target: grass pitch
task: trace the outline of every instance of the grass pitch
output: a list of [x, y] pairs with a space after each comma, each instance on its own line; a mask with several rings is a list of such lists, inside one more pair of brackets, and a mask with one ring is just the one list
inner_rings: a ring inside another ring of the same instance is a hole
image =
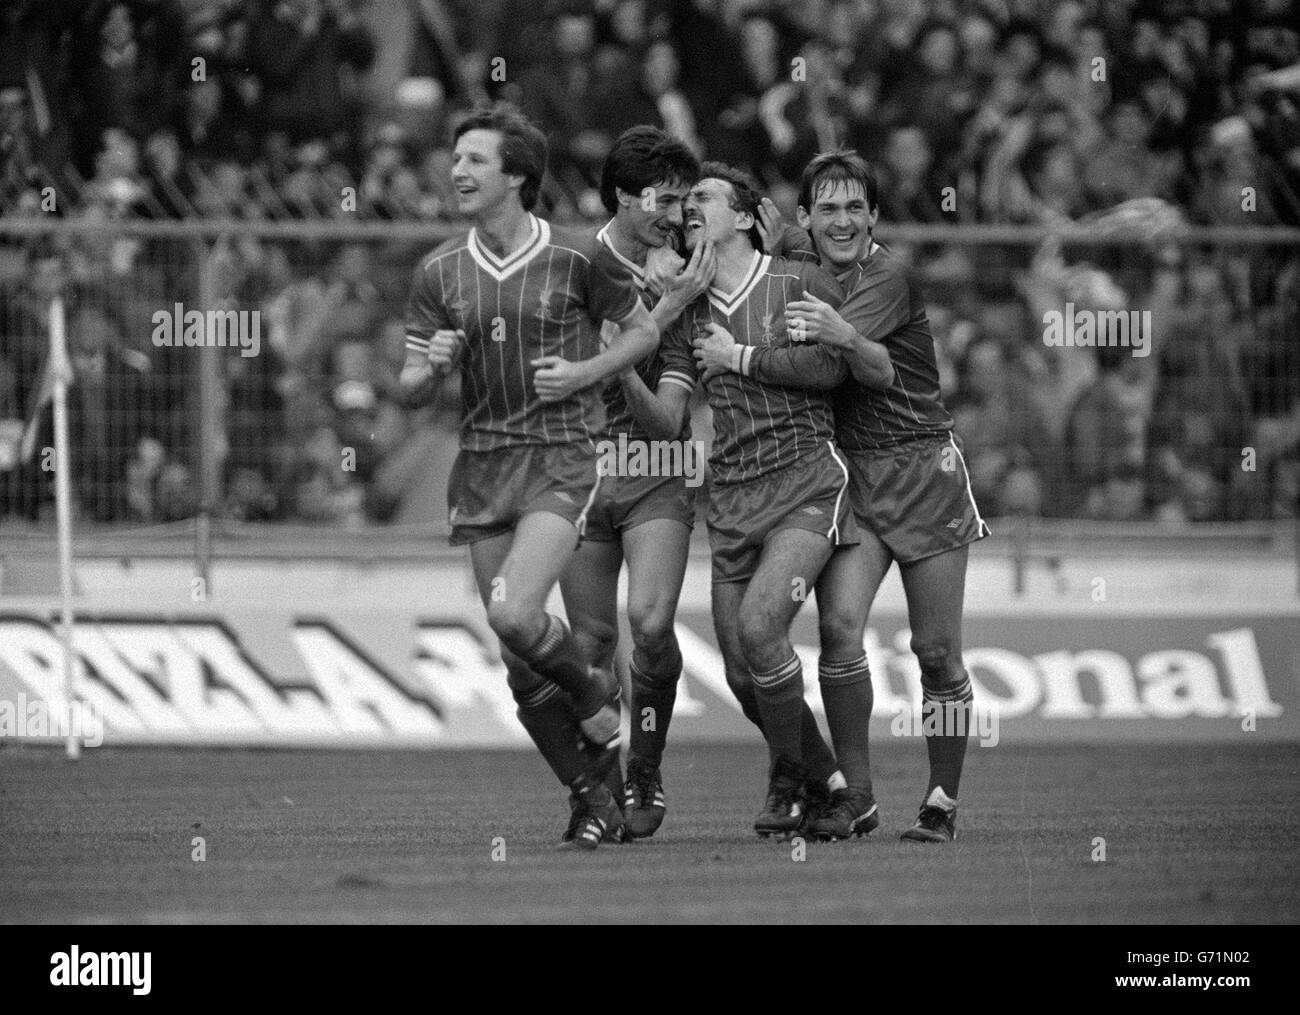
[[[1160, 745], [970, 746], [955, 845], [934, 847], [901, 843], [897, 836], [912, 821], [925, 784], [925, 751], [920, 741], [888, 741], [873, 749], [882, 826], [867, 839], [807, 846], [758, 840], [749, 827], [764, 792], [765, 752], [761, 746], [670, 745], [664, 769], [669, 812], [656, 838], [586, 855], [554, 850], [568, 813], [562, 790], [532, 752], [358, 752], [98, 749], [69, 764], [57, 749], [6, 746], [0, 750], [0, 922], [665, 922], [1297, 922], [1300, 918], [1300, 819], [1289, 805], [1300, 769], [1300, 747]], [[202, 838], [206, 859], [197, 863], [195, 838]]]

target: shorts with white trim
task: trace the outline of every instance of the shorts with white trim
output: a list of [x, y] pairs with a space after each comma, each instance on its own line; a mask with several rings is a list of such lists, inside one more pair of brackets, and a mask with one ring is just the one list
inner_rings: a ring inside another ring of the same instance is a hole
[[969, 473], [957, 442], [951, 433], [943, 437], [926, 437], [881, 449], [845, 452], [850, 470], [850, 499], [859, 523], [880, 538], [899, 562], [908, 563], [967, 545], [991, 534], [981, 517], [971, 491]]
[[586, 520], [600, 485], [594, 446], [589, 442], [558, 445], [520, 445], [484, 451], [460, 451], [450, 473], [447, 494], [451, 527], [451, 546], [464, 545], [512, 531], [525, 514], [542, 511], [559, 515], [575, 525], [578, 539], [585, 533]]
[[848, 495], [849, 476], [843, 455], [828, 441], [822, 448], [785, 467], [741, 483], [712, 486], [706, 519], [712, 556], [712, 583], [748, 581], [757, 569], [766, 542], [774, 533], [788, 528], [814, 532], [827, 538], [835, 546], [855, 545], [860, 541]]
[[696, 508], [696, 489], [686, 485], [686, 478], [682, 476], [658, 476], [634, 477], [606, 475], [602, 477], [601, 486], [588, 517], [584, 539], [593, 542], [619, 542], [626, 531], [649, 521], [667, 519], [680, 522], [689, 530], [694, 527]]

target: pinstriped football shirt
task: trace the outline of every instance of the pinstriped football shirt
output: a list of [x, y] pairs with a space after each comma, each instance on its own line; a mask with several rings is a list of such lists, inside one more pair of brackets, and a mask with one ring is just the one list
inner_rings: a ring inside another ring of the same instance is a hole
[[534, 388], [532, 359], [553, 354], [574, 362], [598, 355], [602, 320], [620, 321], [634, 310], [638, 295], [627, 274], [592, 235], [558, 227], [529, 214], [531, 230], [527, 243], [503, 258], [488, 249], [474, 229], [446, 241], [421, 260], [415, 271], [406, 309], [406, 347], [414, 351], [427, 351], [429, 340], [438, 329], [462, 329], [466, 335], [458, 355], [462, 398], [460, 448], [479, 452], [520, 445], [556, 445], [590, 440], [599, 418], [599, 390], [590, 387], [556, 403], [542, 403]]
[[[710, 461], [715, 483], [722, 485], [748, 481], [786, 466], [826, 446], [834, 435], [831, 409], [825, 392], [767, 384], [730, 371], [707, 380], [705, 388], [713, 415], [715, 433]], [[784, 313], [788, 303], [802, 299], [805, 290], [838, 308], [843, 296], [836, 280], [820, 267], [808, 261], [788, 261], [755, 252], [744, 281], [734, 293], [724, 293], [713, 286], [693, 303], [666, 333], [661, 347], [666, 366], [660, 380], [693, 389], [700, 373], [693, 356], [692, 338], [712, 322], [723, 326], [740, 345], [763, 348], [790, 346], [794, 338], [787, 332]], [[843, 362], [828, 353], [842, 372]]]
[[935, 352], [922, 293], [909, 278], [903, 265], [884, 247], [875, 246], [870, 254], [839, 279], [847, 296], [838, 313], [865, 338], [883, 342], [894, 365], [894, 380], [886, 390], [877, 393], [850, 379], [832, 394], [839, 444], [847, 450], [872, 450], [930, 436], [946, 437], [953, 428], [953, 420], [942, 402]]
[[[621, 382], [616, 377], [604, 389], [605, 424], [601, 435], [612, 438], [626, 433], [630, 439], [651, 441], [652, 437], [638, 420], [628, 404]], [[656, 300], [647, 287], [644, 267], [616, 251], [609, 235], [609, 223], [597, 233], [597, 238], [627, 274], [630, 281], [636, 288], [647, 308], [653, 310]], [[664, 360], [660, 349], [656, 351], [636, 365], [635, 372], [651, 392], [656, 390], [664, 369]], [[686, 439], [690, 436], [689, 413], [676, 439]], [[693, 384], [695, 378], [693, 372], [686, 380]]]

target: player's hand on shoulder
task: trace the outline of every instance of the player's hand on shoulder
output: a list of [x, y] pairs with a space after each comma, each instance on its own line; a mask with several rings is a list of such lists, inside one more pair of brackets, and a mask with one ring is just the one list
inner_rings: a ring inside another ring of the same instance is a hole
[[451, 368], [455, 362], [465, 336], [463, 330], [438, 329], [429, 340], [429, 346], [427, 355], [429, 364], [437, 370], [445, 371]]
[[704, 329], [704, 333], [696, 338], [693, 343], [696, 362], [703, 372], [703, 379], [706, 380], [732, 370], [734, 350], [737, 344], [729, 331], [716, 323], [709, 323]]
[[849, 348], [857, 334], [832, 306], [807, 290], [804, 290], [803, 297], [788, 304], [785, 311], [787, 330], [792, 341], [811, 341], [839, 348]]
[[572, 362], [556, 355], [540, 357], [531, 361], [531, 365], [536, 368], [534, 375], [534, 387], [541, 401], [549, 403], [565, 400], [592, 383], [582, 362]]

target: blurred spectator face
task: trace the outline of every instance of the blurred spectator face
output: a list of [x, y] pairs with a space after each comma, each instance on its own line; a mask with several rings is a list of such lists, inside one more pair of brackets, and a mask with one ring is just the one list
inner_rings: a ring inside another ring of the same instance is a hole
[[1035, 36], [1025, 33], [1017, 33], [1007, 39], [1004, 48], [1006, 58], [1017, 78], [1023, 80], [1036, 70], [1040, 57], [1039, 42]]
[[928, 32], [922, 41], [919, 55], [921, 63], [930, 74], [937, 76], [948, 76], [954, 72], [958, 56], [957, 41], [953, 32], [947, 28], [937, 28]]
[[643, 67], [643, 81], [647, 91], [653, 97], [659, 97], [673, 90], [676, 86], [679, 72], [679, 63], [672, 46], [666, 42], [659, 42], [652, 45], [646, 55]]
[[1090, 62], [1094, 57], [1107, 55], [1109, 49], [1105, 34], [1099, 26], [1089, 25], [1081, 28], [1079, 32], [1079, 40], [1077, 51], [1081, 59], [1085, 62]]
[[1168, 77], [1158, 77], [1142, 82], [1141, 93], [1148, 113], [1153, 116], [1164, 115], [1169, 116], [1174, 115], [1175, 107], [1184, 108], [1181, 102], [1176, 104], [1175, 98], [1182, 99], [1181, 92]]
[[67, 274], [62, 258], [55, 256], [53, 257], [42, 257], [32, 261], [27, 276], [27, 286], [32, 295], [43, 303], [64, 292], [66, 288]]
[[1209, 28], [1205, 21], [1194, 17], [1185, 17], [1179, 23], [1177, 29], [1177, 35], [1188, 49], [1190, 55], [1197, 61], [1202, 61], [1210, 55], [1210, 35]]
[[845, 48], [854, 46], [857, 40], [857, 23], [854, 12], [853, 5], [847, 2], [838, 2], [830, 8], [825, 36], [829, 44], [837, 48]]
[[374, 360], [372, 348], [367, 342], [344, 342], [336, 348], [334, 356], [334, 371], [337, 381], [368, 383], [372, 380]]
[[1113, 110], [1111, 120], [1112, 133], [1117, 141], [1124, 146], [1139, 150], [1145, 149], [1150, 130], [1148, 119], [1141, 107], [1132, 102], [1123, 102], [1116, 105]]
[[145, 155], [148, 164], [154, 173], [161, 178], [168, 179], [173, 178], [180, 172], [181, 160], [180, 148], [175, 134], [170, 131], [159, 131], [150, 136], [146, 143]]
[[1040, 117], [1037, 127], [1037, 134], [1040, 139], [1052, 142], [1068, 142], [1073, 138], [1075, 130], [1073, 122], [1069, 114], [1065, 109], [1058, 106], [1054, 106], [1043, 111]]
[[216, 23], [209, 23], [194, 33], [192, 45], [195, 52], [201, 54], [209, 56], [220, 53], [225, 45], [225, 37], [220, 25]]
[[757, 70], [764, 70], [777, 60], [779, 38], [776, 30], [771, 21], [761, 17], [753, 17], [745, 20], [741, 26], [740, 38], [743, 58], [750, 67]]
[[471, 86], [481, 85], [487, 82], [489, 74], [489, 65], [488, 54], [483, 49], [471, 49], [464, 52], [460, 57], [459, 66], [463, 78]]
[[243, 210], [246, 204], [246, 170], [234, 162], [222, 162], [213, 167], [212, 177], [219, 199], [224, 207], [231, 210]]
[[503, 170], [500, 150], [502, 138], [499, 132], [486, 129], [472, 129], [464, 133], [457, 142], [453, 154], [452, 180], [456, 191], [459, 210], [462, 215], [471, 216], [498, 206], [505, 201], [510, 189], [511, 178]]
[[646, 39], [646, 10], [644, 0], [619, 0], [611, 14], [610, 25], [615, 37], [622, 46], [632, 48], [639, 47]]
[[74, 372], [80, 378], [88, 377], [98, 379], [104, 375], [106, 368], [104, 354], [109, 347], [120, 344], [120, 337], [115, 326], [100, 307], [86, 306], [77, 310], [68, 324], [69, 350]]
[[134, 28], [127, 5], [118, 3], [110, 8], [101, 28], [101, 38], [106, 46], [113, 49], [120, 49], [130, 44], [134, 37]]
[[221, 110], [221, 89], [217, 78], [209, 78], [205, 80], [191, 83], [186, 91], [186, 103], [191, 116], [200, 123], [211, 122], [217, 118]]
[[104, 147], [96, 158], [96, 172], [101, 179], [132, 178], [138, 170], [138, 151], [135, 141], [124, 131], [114, 128], [104, 131]]
[[713, 5], [714, 10], [719, 11], [727, 24], [736, 25], [746, 14], [762, 5], [762, 0], [717, 0]]
[[1020, 105], [1023, 99], [1023, 89], [1013, 70], [1008, 69], [996, 78], [989, 89], [986, 100], [987, 104], [995, 110], [1003, 114], [1009, 114], [1015, 111]]
[[861, 186], [854, 182], [836, 181], [818, 184], [813, 192], [811, 209], [798, 208], [797, 214], [800, 226], [808, 230], [822, 259], [838, 271], [847, 269], [867, 256], [871, 242], [871, 234], [878, 212], [869, 208], [866, 195]]
[[1052, 148], [1046, 157], [1042, 167], [1035, 179], [1036, 189], [1041, 196], [1062, 206], [1066, 206], [1073, 201], [1078, 191], [1078, 176], [1074, 158], [1070, 150], [1063, 144], [1058, 144]]
[[1154, 60], [1158, 58], [1161, 44], [1161, 38], [1158, 26], [1154, 21], [1144, 19], [1137, 22], [1133, 25], [1131, 46], [1133, 56], [1139, 60]]
[[1187, 285], [1191, 316], [1198, 319], [1222, 319], [1230, 315], [1230, 308], [1221, 274], [1217, 268], [1211, 265], [1198, 265], [1189, 271]]
[[371, 172], [387, 175], [401, 165], [404, 159], [401, 147], [389, 144], [378, 144], [369, 154], [369, 168]]
[[340, 252], [338, 264], [338, 274], [340, 279], [346, 283], [356, 285], [367, 282], [371, 273], [370, 253], [367, 247], [362, 244], [349, 244]]
[[918, 128], [908, 127], [898, 129], [892, 132], [886, 147], [885, 157], [889, 166], [900, 179], [916, 179], [924, 176], [931, 166], [932, 153], [924, 133]]
[[996, 29], [988, 19], [978, 14], [966, 16], [960, 23], [960, 41], [967, 65], [972, 70], [978, 72], [985, 70], [990, 66], [996, 50]]
[[390, 203], [415, 217], [421, 215], [424, 195], [421, 189], [418, 175], [409, 167], [400, 167], [394, 173], [389, 183], [388, 194]]
[[839, 80], [836, 67], [832, 60], [831, 54], [824, 42], [812, 38], [803, 48], [800, 55], [805, 59], [807, 82], [822, 85], [833, 85]]
[[1048, 23], [1047, 38], [1055, 45], [1072, 52], [1077, 48], [1079, 27], [1083, 19], [1083, 11], [1080, 4], [1070, 1], [1055, 6]]
[[329, 161], [329, 152], [325, 143], [318, 140], [313, 140], [302, 143], [297, 150], [296, 156], [300, 166], [318, 169], [324, 166]]
[[564, 58], [572, 60], [584, 57], [591, 51], [594, 39], [594, 25], [591, 17], [581, 14], [563, 14], [557, 20], [555, 26], [555, 43], [557, 52]]
[[16, 135], [24, 132], [25, 122], [25, 89], [18, 87], [6, 87], [0, 90], [0, 134], [7, 134]]
[[273, 291], [281, 289], [289, 285], [293, 280], [293, 272], [288, 254], [284, 247], [279, 245], [272, 245], [267, 248], [264, 264], [269, 288]]
[[1068, 66], [1054, 62], [1048, 62], [1043, 66], [1040, 76], [1040, 88], [1051, 100], [1066, 105], [1072, 101], [1075, 88], [1072, 71]]

